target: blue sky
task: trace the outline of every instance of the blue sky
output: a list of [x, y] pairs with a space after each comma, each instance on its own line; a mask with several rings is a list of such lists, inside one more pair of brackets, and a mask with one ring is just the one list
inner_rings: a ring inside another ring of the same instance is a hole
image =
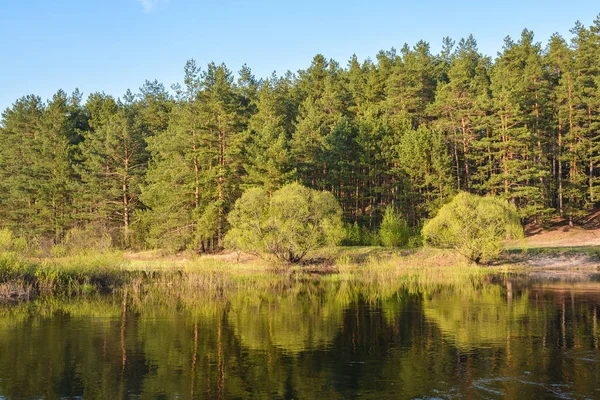
[[78, 86], [86, 96], [95, 90], [121, 96], [128, 87], [135, 91], [147, 80], [157, 79], [167, 86], [180, 81], [185, 61], [194, 57], [200, 66], [212, 61], [225, 63], [235, 72], [246, 62], [258, 77], [265, 77], [275, 70], [279, 73], [307, 68], [314, 54], [321, 53], [345, 65], [354, 52], [361, 59], [375, 56], [379, 50], [411, 44], [421, 39], [430, 42], [433, 52], [438, 52], [443, 36], [459, 39], [473, 33], [481, 51], [494, 57], [507, 35], [517, 38], [524, 27], [534, 31], [537, 40], [544, 43], [554, 31], [567, 37], [576, 19], [589, 26], [600, 12], [600, 2], [587, 0], [572, 3], [550, 0], [542, 2], [525, 0], [483, 1], [404, 1], [306, 0], [302, 1], [182, 0], [0, 0], [0, 111], [9, 106], [19, 97], [34, 93], [46, 99], [61, 88], [70, 93]]

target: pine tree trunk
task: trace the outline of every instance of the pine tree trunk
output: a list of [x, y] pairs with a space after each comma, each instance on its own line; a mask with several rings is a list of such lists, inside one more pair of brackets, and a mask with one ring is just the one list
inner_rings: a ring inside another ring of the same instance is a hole
[[557, 154], [558, 162], [558, 176], [559, 212], [562, 217], [564, 212], [563, 205], [563, 189], [562, 166], [562, 161], [561, 157], [562, 153], [562, 122], [563, 121], [559, 120], [558, 139], [558, 150], [557, 148], [558, 156]]

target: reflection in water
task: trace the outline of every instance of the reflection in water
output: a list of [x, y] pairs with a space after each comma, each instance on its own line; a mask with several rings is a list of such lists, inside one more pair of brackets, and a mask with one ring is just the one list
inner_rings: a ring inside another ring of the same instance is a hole
[[591, 281], [574, 283], [502, 277], [468, 288], [443, 287], [417, 290], [399, 285], [396, 291], [384, 298], [365, 292], [365, 287], [325, 278], [295, 282], [277, 293], [238, 293], [223, 300], [206, 299], [193, 305], [131, 295], [122, 298], [80, 299], [64, 302], [52, 298], [1, 309], [0, 317], [0, 396], [11, 398], [50, 398], [82, 396], [86, 398], [306, 398], [310, 399], [450, 397], [481, 398], [600, 397], [600, 362], [598, 314], [600, 283]]

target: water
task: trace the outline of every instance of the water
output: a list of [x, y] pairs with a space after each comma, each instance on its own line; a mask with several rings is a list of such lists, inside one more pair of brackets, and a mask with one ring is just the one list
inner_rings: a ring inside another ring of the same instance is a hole
[[527, 278], [493, 278], [473, 288], [439, 287], [425, 290], [403, 287], [384, 297], [364, 292], [364, 288], [347, 288], [343, 282], [297, 282], [281, 292], [272, 294], [239, 293], [224, 300], [206, 300], [195, 305], [129, 296], [127, 303], [117, 296], [99, 299], [77, 299], [67, 302], [50, 299], [3, 307], [0, 313], [0, 397], [9, 399], [52, 398], [121, 399], [255, 398], [322, 399], [552, 398], [567, 399], [600, 398], [600, 282], [590, 279], [574, 282]]

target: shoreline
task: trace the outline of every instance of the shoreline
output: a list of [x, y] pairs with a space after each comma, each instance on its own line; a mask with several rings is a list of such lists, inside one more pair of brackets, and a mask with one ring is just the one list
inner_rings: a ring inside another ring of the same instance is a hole
[[599, 248], [595, 247], [557, 249], [553, 248], [508, 248], [501, 259], [490, 265], [475, 265], [450, 250], [433, 248], [397, 249], [370, 246], [325, 248], [312, 253], [304, 264], [288, 265], [271, 262], [252, 255], [229, 252], [200, 256], [189, 254], [161, 255], [156, 252], [118, 252], [83, 254], [60, 258], [30, 259], [7, 253], [0, 254], [0, 302], [20, 302], [47, 295], [73, 297], [94, 294], [112, 294], [125, 290], [166, 290], [171, 292], [176, 288], [181, 296], [195, 292], [213, 292], [224, 296], [228, 291], [243, 288], [257, 289], [287, 280], [302, 279], [338, 279], [374, 285], [386, 286], [386, 290], [397, 281], [409, 280], [424, 285], [451, 283], [458, 284], [463, 280], [498, 274], [513, 274], [549, 277], [553, 279], [573, 279], [584, 280], [600, 274]]

